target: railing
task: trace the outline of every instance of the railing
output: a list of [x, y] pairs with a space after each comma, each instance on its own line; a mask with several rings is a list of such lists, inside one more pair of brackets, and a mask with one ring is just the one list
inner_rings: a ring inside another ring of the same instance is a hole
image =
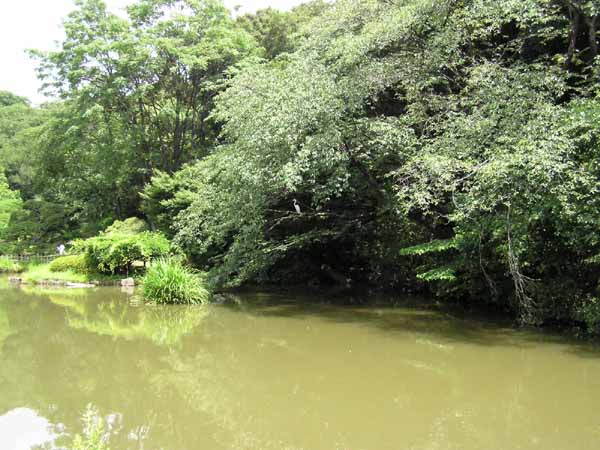
[[52, 255], [43, 255], [38, 254], [34, 255], [0, 255], [0, 259], [7, 259], [14, 263], [33, 263], [44, 264], [48, 263], [52, 261], [60, 255], [56, 255], [58, 254]]

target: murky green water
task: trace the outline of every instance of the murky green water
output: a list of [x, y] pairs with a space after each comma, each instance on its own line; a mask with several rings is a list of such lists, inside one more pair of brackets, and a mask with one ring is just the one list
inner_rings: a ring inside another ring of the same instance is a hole
[[323, 305], [302, 305], [286, 297], [240, 296], [237, 303], [196, 308], [135, 306], [127, 295], [111, 288], [91, 291], [48, 291], [11, 289], [0, 281], [0, 449], [60, 448], [66, 434], [82, 432], [81, 415], [87, 404], [94, 404], [112, 429], [111, 449], [177, 450], [224, 449], [474, 449], [600, 449], [600, 349], [539, 333], [515, 330], [492, 323], [456, 318], [446, 314], [405, 308], [345, 308]]

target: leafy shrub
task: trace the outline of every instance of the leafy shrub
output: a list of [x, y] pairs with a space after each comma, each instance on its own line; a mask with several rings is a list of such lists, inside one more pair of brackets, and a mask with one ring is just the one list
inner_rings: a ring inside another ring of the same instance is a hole
[[[404, 248], [399, 251], [401, 256], [420, 257], [428, 262], [425, 267], [425, 271], [420, 271], [416, 274], [416, 278], [423, 281], [428, 282], [438, 281], [451, 282], [456, 280], [456, 275], [454, 267], [446, 264], [441, 266], [436, 261], [441, 254], [445, 259], [449, 259], [446, 254], [452, 250], [456, 250], [460, 248], [458, 239], [454, 239], [436, 240]], [[424, 268], [419, 266], [422, 270]]]
[[432, 269], [422, 273], [417, 274], [416, 278], [427, 282], [436, 281], [456, 281], [456, 275], [452, 267], [441, 267], [439, 268]]
[[90, 270], [88, 259], [85, 254], [79, 254], [77, 255], [72, 255], [64, 256], [57, 258], [50, 263], [49, 268], [50, 272], [60, 272], [71, 271], [77, 273], [84, 274], [89, 272]]
[[24, 269], [20, 264], [16, 263], [5, 257], [0, 257], [0, 273], [19, 273], [23, 271]]
[[209, 302], [209, 293], [203, 286], [202, 281], [198, 274], [181, 264], [179, 260], [172, 258], [162, 258], [152, 263], [147, 271], [143, 281], [143, 294], [145, 299], [151, 302], [159, 304], [197, 304]]
[[135, 234], [108, 233], [76, 243], [76, 248], [84, 251], [89, 265], [104, 273], [122, 273], [130, 270], [133, 263], [137, 261], [147, 262], [154, 258], [165, 256], [170, 252], [170, 242], [160, 233], [146, 232]]

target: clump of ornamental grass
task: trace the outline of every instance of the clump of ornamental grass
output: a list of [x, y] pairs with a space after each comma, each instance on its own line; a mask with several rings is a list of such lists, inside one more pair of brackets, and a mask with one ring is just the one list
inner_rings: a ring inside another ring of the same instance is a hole
[[142, 281], [144, 299], [149, 302], [159, 304], [195, 304], [208, 303], [211, 294], [205, 288], [199, 274], [182, 264], [180, 260], [176, 258], [161, 258], [154, 261], [148, 269]]

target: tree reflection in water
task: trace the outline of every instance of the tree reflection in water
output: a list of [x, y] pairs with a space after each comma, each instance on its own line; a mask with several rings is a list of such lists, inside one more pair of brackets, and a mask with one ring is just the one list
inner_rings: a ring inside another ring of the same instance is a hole
[[0, 416], [18, 408], [27, 408], [71, 436], [82, 432], [81, 414], [91, 402], [111, 429], [111, 450], [288, 449], [376, 448], [459, 449], [502, 448], [525, 442], [520, 448], [533, 448], [528, 438], [537, 439], [535, 447], [593, 449], [597, 443], [595, 407], [600, 401], [600, 366], [597, 349], [533, 331], [516, 330], [489, 321], [467, 320], [433, 310], [409, 308], [343, 308], [302, 300], [246, 295], [236, 304], [178, 308], [131, 305], [127, 296], [115, 289], [88, 291], [47, 291], [0, 288]]
[[245, 375], [243, 357], [230, 341], [220, 340], [217, 348], [212, 339], [216, 334], [224, 334], [225, 324], [217, 320], [206, 326], [206, 319], [211, 313], [211, 306], [184, 306], [160, 307], [131, 304], [127, 296], [114, 289], [88, 291], [61, 289], [8, 289], [0, 290], [0, 340], [4, 364], [0, 368], [0, 414], [16, 405], [27, 406], [49, 420], [56, 434], [67, 433], [53, 445], [71, 446], [74, 434], [85, 435], [80, 416], [89, 403], [95, 406], [85, 414], [97, 413], [95, 420], [106, 423], [111, 450], [146, 449], [249, 448], [247, 444], [261, 442], [261, 448], [283, 448], [280, 442], [258, 437], [252, 430], [261, 418], [242, 411], [240, 400], [250, 378]]

